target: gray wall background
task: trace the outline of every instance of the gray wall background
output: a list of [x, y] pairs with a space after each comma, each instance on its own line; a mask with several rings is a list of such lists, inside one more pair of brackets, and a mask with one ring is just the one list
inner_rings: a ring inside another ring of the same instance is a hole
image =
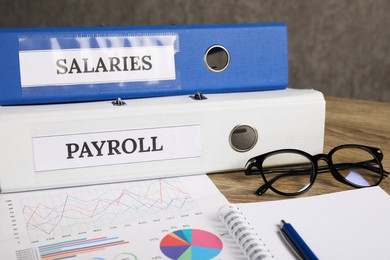
[[289, 86], [295, 88], [313, 88], [321, 91], [327, 96], [334, 96], [390, 102], [390, 1], [384, 0], [235, 0], [131, 0], [0, 0], [0, 27], [82, 26], [111, 25], [135, 25], [239, 23], [274, 22], [284, 22], [288, 25], [289, 43]]

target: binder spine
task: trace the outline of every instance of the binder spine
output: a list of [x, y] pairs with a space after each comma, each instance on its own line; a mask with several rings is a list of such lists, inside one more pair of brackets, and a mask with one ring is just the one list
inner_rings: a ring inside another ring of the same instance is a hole
[[237, 207], [230, 205], [226, 205], [221, 207], [219, 211], [219, 216], [221, 220], [225, 225], [229, 233], [233, 238], [236, 242], [244, 254], [247, 259], [254, 260], [262, 260], [273, 259], [273, 256], [262, 240], [258, 236]]

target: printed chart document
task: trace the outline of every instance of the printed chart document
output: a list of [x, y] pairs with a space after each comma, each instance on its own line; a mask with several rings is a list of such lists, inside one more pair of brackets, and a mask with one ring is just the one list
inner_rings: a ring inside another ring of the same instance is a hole
[[235, 204], [250, 223], [276, 259], [296, 259], [282, 239], [278, 231], [281, 218], [292, 224], [297, 231], [319, 259], [389, 259], [390, 253], [389, 247], [390, 225], [390, 196], [378, 186], [369, 188], [358, 189], [311, 197], [290, 199], [277, 201]]
[[[237, 244], [243, 244], [245, 239], [241, 235], [247, 232], [246, 225], [244, 229], [234, 224], [244, 219], [257, 234], [266, 251], [273, 259], [296, 259], [278, 233], [281, 218], [292, 224], [316, 255], [321, 259], [388, 259], [389, 254], [388, 245], [390, 230], [390, 196], [379, 187], [367, 188], [310, 197], [267, 202], [233, 204], [242, 216], [232, 212], [226, 212], [227, 226], [220, 218], [220, 209], [230, 204], [206, 175], [199, 175], [176, 178], [170, 178], [38, 191], [7, 194], [0, 194], [0, 246], [2, 250], [1, 259], [31, 260], [42, 259], [106, 259], [120, 260], [151, 259], [245, 259], [244, 254]], [[231, 237], [233, 232], [238, 232], [243, 239], [238, 243]]]
[[113, 259], [117, 260], [150, 259], [202, 259], [212, 258], [219, 259], [245, 259], [235, 242], [228, 234], [218, 215], [218, 209], [228, 202], [206, 175], [200, 175], [177, 178], [171, 178], [80, 187], [8, 194], [0, 194], [0, 244], [2, 251], [1, 259], [61, 259], [65, 258], [86, 259]]

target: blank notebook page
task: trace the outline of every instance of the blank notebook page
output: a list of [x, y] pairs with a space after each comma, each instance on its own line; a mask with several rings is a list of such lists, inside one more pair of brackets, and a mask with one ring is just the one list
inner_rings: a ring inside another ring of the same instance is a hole
[[390, 237], [390, 196], [379, 187], [372, 187], [310, 197], [290, 199], [278, 201], [236, 204], [270, 250], [276, 259], [296, 259], [294, 255], [288, 248], [280, 236], [278, 230], [281, 219], [291, 223], [319, 259], [390, 259], [390, 249], [389, 245]]

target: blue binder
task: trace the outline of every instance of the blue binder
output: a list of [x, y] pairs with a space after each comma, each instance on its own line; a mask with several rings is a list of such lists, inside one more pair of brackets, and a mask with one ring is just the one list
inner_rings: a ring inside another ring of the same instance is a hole
[[263, 24], [209, 25], [121, 27], [34, 28], [12, 28], [0, 29], [0, 105], [9, 105], [107, 100], [119, 98], [132, 98], [192, 94], [196, 92], [206, 93], [235, 92], [280, 89], [286, 88], [288, 84], [287, 28], [283, 23]]

